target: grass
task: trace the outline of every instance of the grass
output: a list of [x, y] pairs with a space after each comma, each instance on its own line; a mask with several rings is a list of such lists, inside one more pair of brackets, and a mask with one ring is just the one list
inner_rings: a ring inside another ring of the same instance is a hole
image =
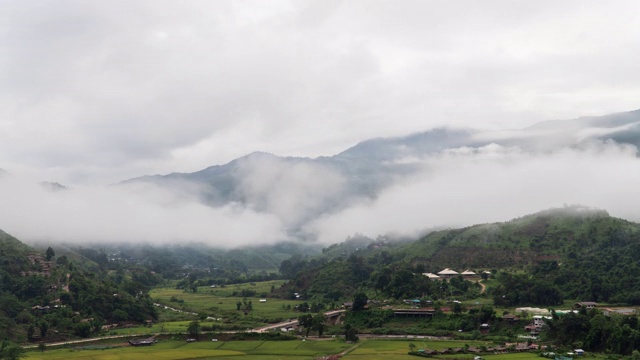
[[[161, 303], [169, 306], [187, 311], [199, 313], [221, 318], [240, 313], [236, 309], [236, 303], [243, 300], [243, 296], [230, 296], [235, 291], [239, 293], [250, 284], [242, 284], [240, 285], [231, 285], [224, 288], [219, 288], [200, 287], [197, 293], [184, 292], [183, 290], [167, 287], [153, 289], [150, 293], [151, 297]], [[289, 306], [293, 309], [296, 305], [300, 304], [304, 301], [275, 299], [270, 297], [263, 303], [259, 301], [260, 297], [246, 298], [252, 301], [253, 309], [248, 316], [260, 319], [271, 320], [298, 317], [300, 313], [285, 308]], [[260, 283], [256, 283], [255, 287], [259, 290], [265, 288], [270, 289], [271, 284], [276, 283], [282, 283], [275, 281]], [[182, 303], [169, 301], [173, 297], [182, 300]], [[259, 291], [255, 294], [261, 294]]]
[[165, 341], [149, 347], [126, 347], [101, 350], [81, 350], [63, 349], [40, 352], [29, 352], [24, 359], [43, 360], [123, 360], [136, 359], [145, 360], [204, 359], [236, 358], [246, 360], [270, 360], [281, 359], [285, 360], [312, 359], [319, 356], [339, 353], [352, 345], [337, 340], [317, 341], [309, 341], [293, 340], [291, 341], [254, 341], [204, 342], [188, 343], [181, 341]]
[[[124, 347], [99, 350], [75, 350], [70, 348], [44, 351], [44, 353], [37, 351], [27, 352], [25, 359], [34, 360], [147, 360], [211, 359], [268, 360], [310, 360], [320, 356], [340, 353], [354, 346], [341, 340], [327, 339], [320, 341], [305, 341], [301, 340], [279, 341], [247, 341], [211, 342], [205, 341], [190, 343], [174, 340], [167, 340], [150, 347]], [[424, 348], [437, 349], [462, 347], [466, 344], [473, 346], [487, 345], [487, 342], [477, 341], [439, 341], [418, 339], [398, 340], [367, 339], [358, 344], [356, 348], [341, 359], [348, 360], [414, 360], [418, 357], [408, 355], [409, 344], [413, 343], [417, 349]], [[482, 355], [485, 360], [529, 360], [540, 359], [538, 352], [492, 355]], [[433, 359], [473, 359], [474, 354], [456, 354], [454, 355], [438, 355]], [[605, 359], [605, 355], [588, 354], [590, 358]]]
[[[286, 300], [271, 298], [266, 298], [266, 302], [259, 301], [264, 293], [270, 293], [272, 287], [276, 288], [284, 284], [283, 280], [228, 285], [224, 287], [199, 287], [196, 293], [189, 292], [171, 287], [162, 287], [153, 289], [150, 294], [154, 301], [167, 306], [186, 311], [182, 313], [159, 308], [160, 321], [150, 327], [141, 326], [130, 328], [110, 330], [109, 335], [119, 335], [123, 334], [142, 335], [162, 332], [167, 333], [186, 332], [189, 323], [200, 317], [189, 313], [202, 314], [214, 318], [201, 321], [201, 325], [216, 330], [246, 330], [289, 319], [299, 317], [302, 313], [294, 311], [296, 305], [304, 302], [299, 300]], [[231, 296], [235, 293], [239, 294], [244, 290], [250, 290], [255, 291], [256, 297], [246, 298], [252, 302], [252, 311], [246, 315], [241, 311], [237, 311], [236, 303], [245, 299], [240, 296]], [[172, 298], [178, 298], [181, 302], [171, 301]]]

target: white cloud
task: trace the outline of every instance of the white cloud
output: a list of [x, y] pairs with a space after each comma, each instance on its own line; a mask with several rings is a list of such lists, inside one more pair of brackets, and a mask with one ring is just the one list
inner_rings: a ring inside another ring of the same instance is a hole
[[[169, 241], [185, 238], [215, 242], [233, 237], [238, 243], [279, 239], [282, 229], [305, 220], [343, 190], [345, 180], [329, 169], [319, 170], [304, 164], [290, 168], [277, 163], [248, 174], [242, 188], [250, 207], [206, 208], [195, 200], [172, 202], [170, 195], [138, 195], [103, 185], [146, 174], [196, 171], [259, 150], [283, 156], [333, 155], [366, 138], [396, 136], [444, 125], [496, 130], [521, 128], [540, 120], [571, 118], [636, 109], [640, 95], [640, 28], [636, 25], [640, 2], [590, 0], [515, 2], [502, 0], [433, 2], [417, 1], [191, 1], [187, 3], [143, 0], [128, 2], [92, 1], [7, 1], [3, 3], [0, 27], [0, 167], [20, 178], [57, 181], [74, 188], [63, 195], [3, 179], [2, 201], [17, 205], [2, 210], [0, 228], [32, 238], [58, 236], [76, 240], [121, 238]], [[534, 132], [504, 131], [502, 137], [522, 139], [520, 148], [455, 149], [434, 158], [405, 158], [406, 163], [424, 163], [430, 171], [385, 190], [380, 196], [315, 222], [324, 239], [339, 240], [353, 231], [407, 231], [444, 223], [498, 220], [567, 202], [603, 207], [615, 214], [635, 216], [624, 201], [637, 177], [635, 156], [611, 144], [548, 152], [549, 146], [565, 147], [600, 130], [554, 133], [539, 129]], [[477, 136], [496, 138], [497, 131]]]
[[320, 218], [309, 226], [310, 230], [318, 232], [322, 242], [337, 242], [356, 232], [363, 233], [374, 237], [379, 234], [396, 233], [415, 235], [426, 229], [441, 226], [456, 227], [488, 222], [506, 221], [515, 217], [566, 204], [578, 204], [605, 209], [613, 215], [640, 222], [634, 203], [638, 201], [636, 188], [640, 178], [640, 164], [634, 147], [594, 142], [579, 148], [564, 148], [550, 152], [538, 153], [526, 152], [516, 148], [507, 148], [491, 145], [478, 149], [463, 148], [450, 150], [424, 160], [424, 171], [422, 175], [397, 184], [382, 192], [375, 201], [355, 205], [338, 213]]
[[159, 244], [178, 244], [192, 242], [200, 242], [220, 247], [236, 247], [246, 245], [272, 243], [286, 239], [282, 225], [276, 216], [264, 213], [259, 213], [238, 204], [230, 204], [217, 208], [208, 207], [189, 196], [190, 191], [172, 192], [149, 185], [133, 185], [114, 187], [85, 187], [60, 191], [51, 191], [28, 180], [9, 176], [0, 179], [0, 195], [5, 205], [0, 210], [0, 228], [25, 241], [79, 242], [84, 243], [143, 242]]
[[0, 76], [0, 167], [36, 173], [42, 180], [56, 180], [69, 184], [109, 183], [144, 174], [193, 171], [258, 150], [282, 155], [305, 156], [331, 155], [365, 138], [400, 135], [445, 124], [483, 128], [515, 128], [544, 119], [566, 118], [635, 109], [640, 95], [638, 28], [633, 17], [640, 9], [636, 1], [585, 1], [516, 3], [505, 1], [476, 2], [372, 1], [303, 1], [245, 2], [227, 1], [182, 3], [140, 0], [128, 3], [88, 1], [46, 2], [8, 1], [0, 18], [0, 66], [5, 70]]

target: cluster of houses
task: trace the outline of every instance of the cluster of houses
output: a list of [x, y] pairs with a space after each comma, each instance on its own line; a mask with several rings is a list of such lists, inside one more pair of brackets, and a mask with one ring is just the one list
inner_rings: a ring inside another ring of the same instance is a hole
[[49, 277], [51, 276], [51, 272], [53, 268], [53, 261], [46, 261], [45, 258], [40, 255], [35, 254], [27, 255], [28, 260], [30, 261], [31, 265], [39, 267], [42, 270], [38, 271], [22, 271], [20, 276], [40, 276]]
[[[534, 308], [516, 308], [516, 313], [520, 313], [537, 314], [532, 317], [532, 321], [527, 325], [524, 328], [530, 335], [535, 336], [541, 332], [545, 324], [545, 321], [552, 319], [551, 313], [548, 309]], [[588, 310], [596, 308], [599, 305], [595, 302], [579, 302], [573, 305], [574, 310], [555, 310], [556, 315], [561, 316], [570, 313], [577, 313], [580, 309], [584, 309]], [[605, 316], [618, 315], [636, 315], [636, 310], [632, 308], [603, 308], [602, 312]], [[517, 317], [513, 315], [508, 315], [511, 317], [517, 319]], [[507, 315], [502, 318], [506, 319]]]
[[[460, 273], [454, 270], [447, 268], [435, 274], [433, 273], [424, 273], [421, 275], [425, 276], [431, 280], [445, 280], [460, 276], [461, 276], [465, 279], [476, 279], [482, 276], [468, 269]], [[486, 271], [484, 273], [490, 274], [490, 272]]]
[[521, 352], [533, 350], [539, 350], [539, 345], [523, 343], [508, 343], [504, 345], [498, 345], [494, 347], [480, 348], [472, 346], [461, 348], [450, 348], [437, 350], [433, 349], [421, 349], [417, 352], [427, 355], [463, 354], [467, 353], [474, 354], [504, 354], [512, 352]]

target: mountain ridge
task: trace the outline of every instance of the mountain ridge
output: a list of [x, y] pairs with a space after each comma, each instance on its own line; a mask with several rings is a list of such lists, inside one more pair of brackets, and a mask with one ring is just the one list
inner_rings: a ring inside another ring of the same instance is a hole
[[[259, 212], [265, 212], [277, 215], [292, 234], [298, 234], [312, 221], [326, 215], [335, 214], [355, 203], [375, 200], [381, 193], [399, 180], [408, 179], [429, 170], [423, 162], [427, 158], [451, 149], [479, 149], [493, 144], [506, 148], [519, 148], [530, 152], [548, 151], [548, 147], [578, 147], [591, 141], [610, 141], [640, 147], [640, 110], [600, 116], [558, 121], [543, 122], [513, 133], [482, 132], [477, 130], [440, 128], [398, 137], [383, 137], [366, 140], [334, 155], [314, 158], [302, 157], [283, 157], [263, 152], [254, 152], [221, 165], [213, 165], [195, 172], [145, 176], [124, 180], [120, 185], [144, 183], [192, 193], [206, 205], [219, 206], [234, 203], [241, 204]], [[580, 124], [582, 131], [576, 131], [571, 124]], [[558, 132], [539, 131], [548, 128]], [[628, 127], [621, 130], [620, 124]]]

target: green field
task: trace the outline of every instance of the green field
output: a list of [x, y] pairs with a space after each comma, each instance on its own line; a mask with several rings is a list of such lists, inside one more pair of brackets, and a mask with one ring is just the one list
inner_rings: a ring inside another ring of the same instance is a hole
[[334, 340], [320, 341], [311, 341], [293, 340], [291, 341], [256, 341], [204, 342], [188, 343], [181, 341], [165, 341], [149, 347], [125, 347], [102, 350], [79, 350], [63, 349], [40, 352], [29, 352], [24, 359], [61, 360], [67, 359], [90, 360], [134, 360], [143, 359], [163, 360], [186, 359], [222, 359], [231, 357], [252, 360], [270, 360], [281, 359], [285, 360], [312, 359], [319, 356], [339, 353], [352, 345], [339, 341]]
[[349, 360], [362, 360], [369, 359], [373, 360], [404, 359], [420, 359], [417, 357], [408, 355], [409, 348], [409, 344], [414, 344], [417, 349], [423, 348], [436, 349], [444, 349], [449, 348], [462, 347], [466, 344], [472, 346], [490, 345], [488, 342], [476, 341], [440, 341], [416, 339], [406, 340], [366, 340], [356, 349], [343, 358]]
[[[295, 360], [312, 359], [325, 355], [338, 354], [355, 346], [343, 359], [348, 360], [414, 360], [419, 358], [407, 354], [411, 343], [415, 344], [417, 348], [426, 348], [437, 349], [462, 347], [466, 344], [476, 346], [487, 345], [487, 342], [473, 341], [469, 342], [459, 341], [437, 341], [416, 339], [406, 340], [364, 340], [354, 346], [343, 341], [334, 339], [321, 340], [259, 341], [246, 341], [212, 342], [206, 341], [191, 343], [174, 340], [166, 340], [149, 347], [123, 347], [100, 350], [89, 350], [90, 346], [78, 346], [74, 349], [67, 348], [42, 352], [36, 351], [29, 352], [24, 359], [59, 360], [69, 359], [88, 360], [141, 360], [216, 359], [236, 358], [245, 360]], [[487, 360], [509, 360], [513, 359], [524, 360], [541, 359], [537, 353], [522, 353], [482, 356]], [[468, 354], [436, 356], [434, 359], [472, 359], [474, 355]]]
[[[260, 302], [261, 295], [270, 293], [272, 286], [276, 288], [282, 285], [282, 280], [261, 282], [231, 285], [221, 288], [199, 287], [196, 293], [189, 292], [171, 287], [156, 288], [150, 292], [150, 296], [157, 302], [181, 310], [202, 314], [227, 321], [231, 320], [241, 326], [254, 327], [260, 324], [269, 323], [291, 318], [297, 318], [301, 313], [292, 310], [295, 306], [302, 303], [303, 301], [277, 299], [273, 298], [266, 298], [266, 302]], [[256, 296], [247, 298], [252, 301], [253, 309], [248, 315], [236, 310], [236, 303], [243, 300], [243, 296], [231, 296], [235, 292], [239, 295], [243, 289], [248, 289], [256, 292]], [[163, 310], [161, 314], [161, 320], [172, 321], [180, 318], [185, 319], [197, 317]], [[171, 301], [172, 298], [178, 299], [182, 302]]]

